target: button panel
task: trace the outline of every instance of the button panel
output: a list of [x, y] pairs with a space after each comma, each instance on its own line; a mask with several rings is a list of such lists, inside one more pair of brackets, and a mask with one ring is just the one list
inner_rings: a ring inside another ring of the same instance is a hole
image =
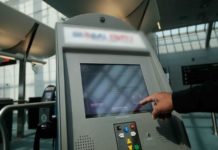
[[142, 150], [141, 148], [141, 144], [140, 142], [138, 133], [136, 123], [134, 122], [126, 122], [128, 123], [124, 123], [114, 124], [114, 129], [116, 137], [117, 142], [118, 150]]

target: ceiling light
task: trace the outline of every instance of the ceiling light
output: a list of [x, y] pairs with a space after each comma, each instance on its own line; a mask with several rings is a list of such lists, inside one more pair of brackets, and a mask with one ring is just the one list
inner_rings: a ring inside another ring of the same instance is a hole
[[157, 25], [159, 30], [161, 30], [161, 26], [159, 21], [158, 20]]

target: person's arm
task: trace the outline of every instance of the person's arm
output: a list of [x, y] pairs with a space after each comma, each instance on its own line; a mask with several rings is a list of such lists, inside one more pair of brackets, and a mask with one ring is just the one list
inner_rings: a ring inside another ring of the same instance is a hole
[[161, 92], [153, 94], [147, 97], [141, 101], [140, 102], [141, 105], [144, 105], [150, 102], [153, 102], [157, 105], [154, 105], [152, 114], [154, 118], [157, 118], [158, 116], [166, 114], [171, 113], [172, 110], [175, 110], [180, 113], [199, 112], [218, 112], [218, 100], [217, 96], [218, 92], [218, 86], [217, 81], [213, 83], [207, 84], [178, 92], [171, 93], [167, 92]]
[[198, 86], [191, 88], [190, 89], [177, 92], [174, 92], [172, 95], [173, 105], [175, 110], [180, 113], [199, 112], [218, 112], [218, 82], [216, 82], [210, 83], [212, 82], [199, 86]]
[[140, 105], [144, 105], [148, 103], [153, 102], [153, 108], [152, 115], [154, 119], [159, 118], [161, 118], [167, 114], [170, 114], [173, 109], [172, 94], [168, 92], [162, 92], [158, 93], [155, 93], [145, 98], [139, 102]]

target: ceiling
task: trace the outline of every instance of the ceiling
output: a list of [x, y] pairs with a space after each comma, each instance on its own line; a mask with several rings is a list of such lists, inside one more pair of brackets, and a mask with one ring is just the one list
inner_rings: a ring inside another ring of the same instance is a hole
[[218, 0], [157, 0], [157, 5], [159, 12], [160, 17], [160, 21], [162, 29], [169, 29], [176, 28], [184, 26], [194, 25], [218, 20]]
[[18, 11], [0, 2], [0, 21], [1, 19], [0, 28], [0, 51], [12, 54], [20, 53], [21, 54], [25, 54], [27, 49], [28, 44], [30, 40], [31, 31], [36, 23], [39, 25], [36, 32], [32, 45], [29, 52], [29, 55], [32, 56], [43, 58], [49, 57], [53, 55], [55, 50], [55, 42], [54, 29], [51, 28]]
[[[56, 9], [70, 18], [81, 14], [88, 13], [101, 13], [106, 14], [117, 17], [132, 24], [136, 28], [141, 30], [145, 32], [145, 33], [159, 31], [157, 24], [158, 20], [161, 26], [161, 30], [163, 30], [175, 28], [203, 23], [212, 22], [218, 20], [218, 0], [87, 0], [43, 0]], [[30, 50], [30, 55], [38, 57], [49, 57], [54, 54], [54, 30], [51, 28], [9, 7], [2, 3], [0, 3], [0, 18], [1, 22], [0, 27], [0, 50], [3, 49], [7, 52], [12, 53], [20, 53], [24, 54], [26, 50], [25, 46], [28, 44], [24, 44], [19, 47], [10, 49], [20, 42], [25, 40], [27, 35], [35, 23], [39, 24], [32, 46]]]
[[97, 12], [106, 14], [118, 17], [129, 22], [138, 29], [140, 29], [145, 32], [158, 31], [157, 22], [159, 21], [161, 26], [161, 30], [176, 28], [184, 26], [193, 25], [201, 23], [205, 23], [210, 21], [214, 21], [218, 20], [218, 0], [87, 0], [52, 0], [43, 0], [53, 7], [68, 17], [72, 17], [80, 14], [87, 13]]
[[[46, 2], [50, 5], [69, 18], [82, 14], [89, 13], [101, 13], [113, 16], [115, 16], [123, 20], [127, 21], [131, 23], [136, 27], [140, 26], [139, 25], [140, 20], [139, 18], [143, 17], [143, 12], [146, 4], [148, 0], [87, 0], [61, 0], [63, 1], [57, 0], [43, 0]], [[137, 16], [134, 15], [137, 14]]]
[[93, 12], [102, 12], [102, 13], [110, 15], [119, 17], [124, 18], [128, 15], [139, 5], [144, 1], [142, 0], [87, 0], [61, 0], [63, 1], [57, 0], [43, 0], [65, 15], [70, 18], [71, 17], [81, 14]]

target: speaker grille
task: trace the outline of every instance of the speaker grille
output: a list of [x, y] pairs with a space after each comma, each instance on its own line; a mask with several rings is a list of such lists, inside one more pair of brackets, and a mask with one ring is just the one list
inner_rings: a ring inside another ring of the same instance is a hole
[[76, 148], [76, 150], [94, 150], [94, 143], [93, 139], [92, 139], [87, 135], [83, 135], [85, 136], [80, 136], [77, 140], [75, 144]]

